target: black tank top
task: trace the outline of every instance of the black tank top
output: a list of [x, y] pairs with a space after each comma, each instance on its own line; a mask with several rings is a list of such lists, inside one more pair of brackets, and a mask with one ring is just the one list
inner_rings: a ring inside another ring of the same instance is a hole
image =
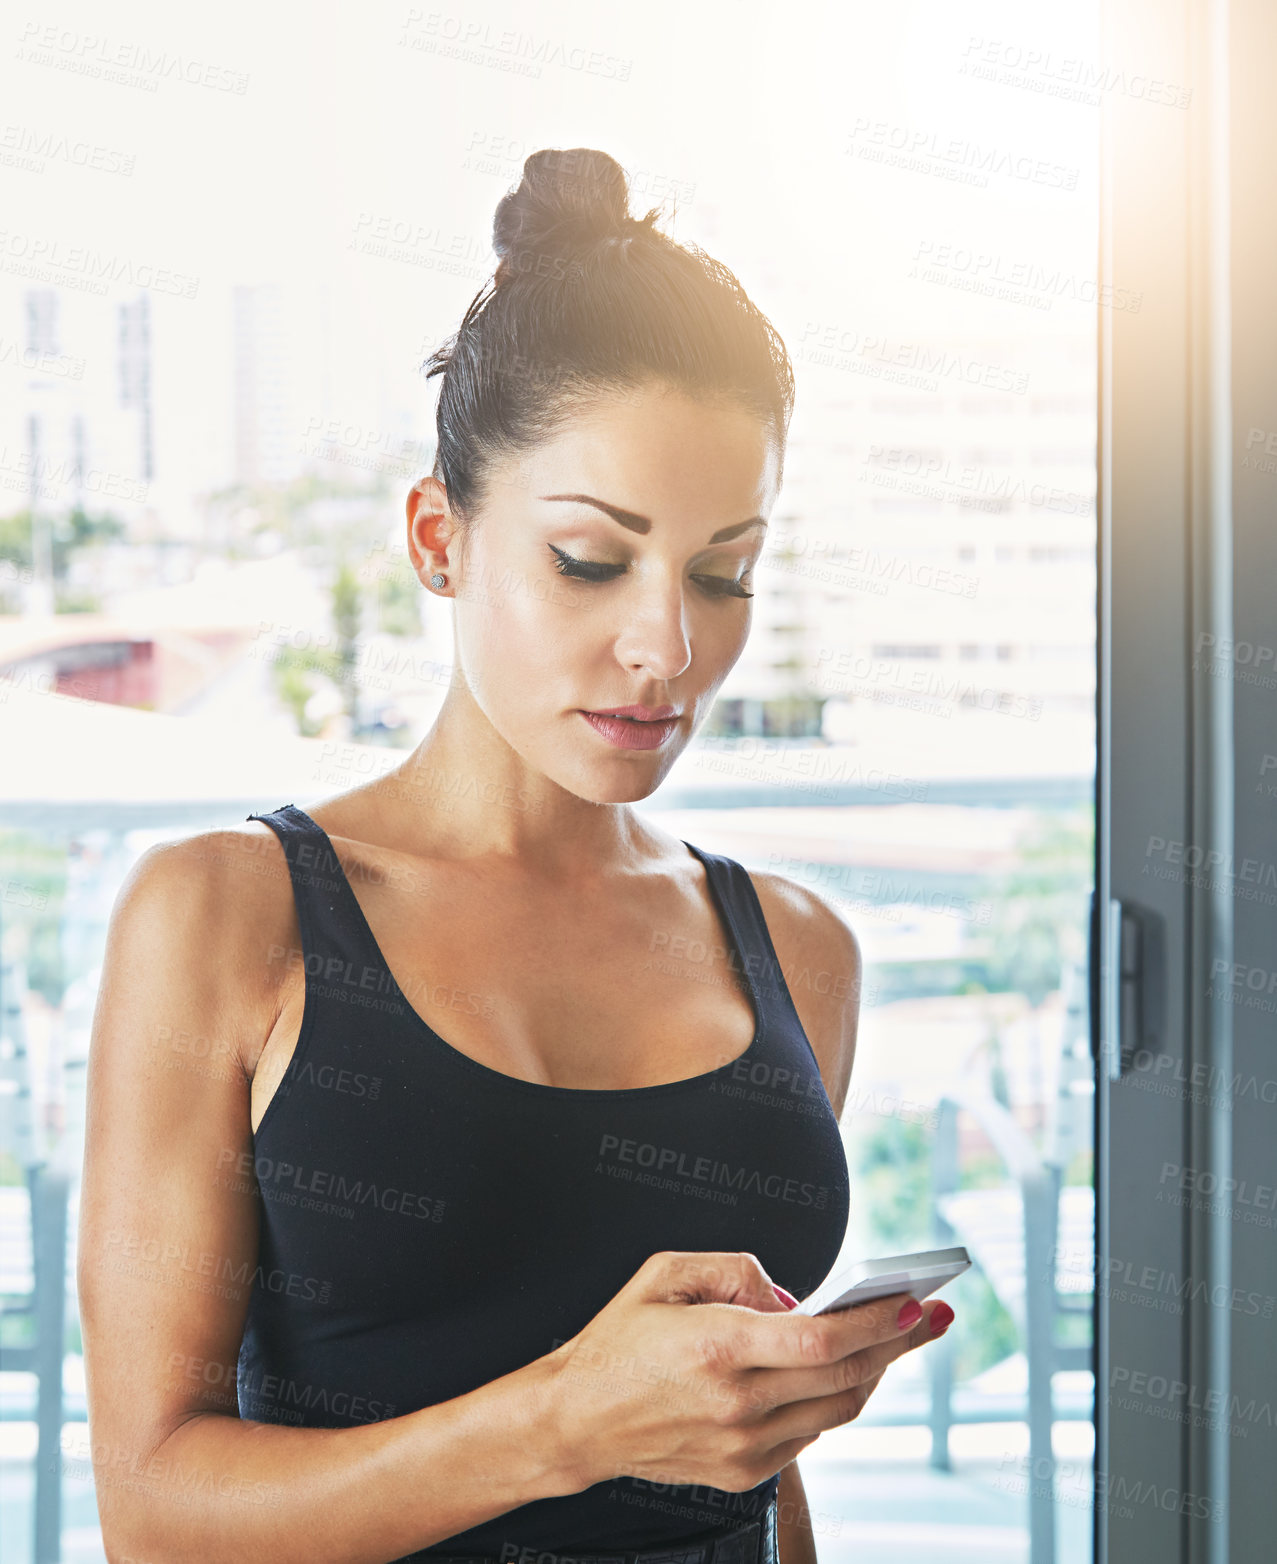
[[[344, 1427], [391, 1418], [461, 1395], [545, 1355], [585, 1326], [652, 1253], [662, 1250], [746, 1251], [755, 1254], [772, 1279], [801, 1299], [824, 1278], [841, 1248], [849, 1210], [848, 1170], [839, 1128], [780, 968], [751, 879], [737, 861], [685, 844], [702, 863], [727, 936], [729, 962], [701, 960], [707, 980], [722, 982], [725, 964], [744, 974], [756, 1015], [755, 1035], [745, 1055], [692, 1078], [639, 1088], [577, 1089], [528, 1082], [489, 1068], [452, 1047], [417, 1014], [389, 971], [327, 834], [292, 804], [260, 816], [280, 837], [292, 879], [303, 949], [271, 956], [305, 965], [304, 1012], [293, 1058], [258, 1127], [245, 1180], [256, 1178], [261, 1243], [236, 1374], [240, 1417], [295, 1426]], [[777, 1493], [779, 1476], [743, 1493], [619, 1476], [572, 1495], [541, 1498], [407, 1556], [419, 1561], [441, 1554], [642, 1549], [758, 1518]], [[449, 988], [448, 1002], [481, 1014], [483, 1001]]]

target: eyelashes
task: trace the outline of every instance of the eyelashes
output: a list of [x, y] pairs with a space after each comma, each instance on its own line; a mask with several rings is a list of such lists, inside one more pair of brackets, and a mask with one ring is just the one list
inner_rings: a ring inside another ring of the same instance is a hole
[[[625, 573], [627, 566], [604, 564], [576, 559], [554, 545], [548, 544], [554, 556], [554, 566], [561, 575], [594, 583], [610, 581]], [[734, 579], [701, 574], [692, 576], [708, 597], [717, 598], [731, 597], [752, 598], [755, 594], [744, 589], [740, 582]]]
[[611, 580], [624, 573], [626, 567], [622, 565], [611, 565], [579, 560], [552, 544], [548, 545], [555, 556], [555, 567], [562, 575], [593, 582], [601, 582]]

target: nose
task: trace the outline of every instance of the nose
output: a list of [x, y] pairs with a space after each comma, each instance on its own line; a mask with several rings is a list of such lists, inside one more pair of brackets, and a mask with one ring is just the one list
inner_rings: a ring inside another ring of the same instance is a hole
[[623, 611], [625, 621], [618, 633], [615, 648], [618, 660], [628, 669], [645, 672], [655, 679], [672, 680], [684, 673], [691, 662], [691, 649], [687, 626], [684, 594], [680, 583], [676, 580], [665, 584], [654, 584], [641, 594], [636, 594]]

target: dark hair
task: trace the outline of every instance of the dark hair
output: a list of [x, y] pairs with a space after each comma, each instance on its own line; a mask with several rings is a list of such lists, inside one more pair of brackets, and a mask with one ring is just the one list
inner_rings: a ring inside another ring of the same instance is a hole
[[575, 407], [598, 395], [634, 389], [652, 380], [718, 403], [743, 407], [774, 428], [782, 464], [794, 396], [794, 373], [784, 343], [729, 270], [693, 245], [681, 246], [654, 227], [659, 209], [631, 217], [625, 170], [604, 151], [540, 149], [525, 160], [521, 184], [502, 198], [495, 212], [493, 245], [500, 263], [469, 306], [457, 331], [420, 366], [427, 377], [443, 374], [436, 416], [438, 442], [432, 475], [445, 484], [452, 509], [467, 520], [481, 500], [490, 463], [551, 436]]

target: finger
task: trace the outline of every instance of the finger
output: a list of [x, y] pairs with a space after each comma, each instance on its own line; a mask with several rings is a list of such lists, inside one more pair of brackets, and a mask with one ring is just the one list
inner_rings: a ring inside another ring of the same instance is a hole
[[[814, 1431], [808, 1431], [796, 1436], [781, 1432], [778, 1421], [775, 1425], [776, 1435], [782, 1441], [771, 1448], [778, 1469], [790, 1463], [812, 1445], [830, 1424], [826, 1421], [825, 1425]], [[842, 1421], [849, 1421], [859, 1414], [875, 1388], [880, 1383], [882, 1376], [878, 1375], [859, 1387], [856, 1397], [856, 1404]]]
[[910, 1333], [912, 1339], [911, 1346], [921, 1346], [942, 1336], [954, 1319], [955, 1315], [953, 1309], [945, 1300], [930, 1300], [924, 1307], [924, 1317]]
[[830, 1414], [838, 1421], [841, 1407], [854, 1406], [853, 1416], [864, 1402], [855, 1395], [867, 1384], [875, 1384], [888, 1367], [907, 1352], [926, 1344], [946, 1329], [953, 1312], [943, 1301], [935, 1300], [923, 1306], [922, 1318], [908, 1330], [901, 1332], [892, 1340], [875, 1342], [832, 1364], [794, 1370], [759, 1369], [745, 1381], [743, 1400], [763, 1419], [785, 1406], [806, 1406], [808, 1421], [796, 1425], [797, 1430], [831, 1425]]
[[638, 1273], [640, 1295], [645, 1301], [684, 1304], [718, 1303], [766, 1313], [787, 1312], [790, 1306], [783, 1301], [756, 1255], [746, 1252], [683, 1251], [664, 1251], [650, 1257]]
[[777, 1408], [761, 1421], [770, 1439], [804, 1448], [830, 1428], [842, 1426], [857, 1418], [884, 1375], [885, 1370], [868, 1376], [850, 1390], [834, 1395], [793, 1402]]
[[[729, 1333], [723, 1348], [740, 1369], [829, 1369], [843, 1359], [870, 1346], [897, 1340], [916, 1323], [918, 1303], [905, 1292], [846, 1309], [810, 1316], [767, 1312], [741, 1317], [737, 1330]], [[831, 1390], [838, 1381], [830, 1379]]]

